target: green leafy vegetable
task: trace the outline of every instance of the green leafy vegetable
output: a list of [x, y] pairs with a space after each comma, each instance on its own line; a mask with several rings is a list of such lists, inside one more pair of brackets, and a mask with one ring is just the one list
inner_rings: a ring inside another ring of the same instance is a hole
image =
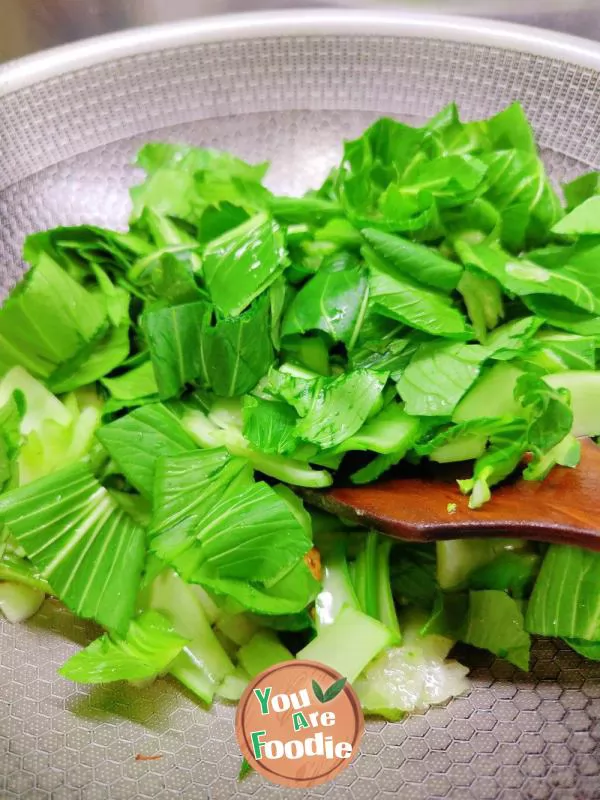
[[531, 247], [544, 242], [549, 238], [549, 232], [562, 216], [560, 201], [553, 189], [547, 176], [542, 162], [535, 153], [517, 149], [511, 149], [480, 156], [488, 168], [486, 177], [489, 186], [484, 197], [500, 211], [502, 220], [502, 243], [512, 251], [517, 252], [527, 246]]
[[192, 223], [200, 222], [209, 208], [222, 200], [230, 200], [232, 193], [245, 204], [244, 196], [245, 190], [255, 186], [260, 190], [260, 184], [268, 168], [266, 164], [251, 166], [229, 154], [213, 150], [165, 143], [151, 143], [144, 146], [138, 154], [137, 164], [149, 174], [145, 182], [131, 191], [134, 209], [132, 219], [138, 220], [144, 209], [150, 209], [159, 214], [182, 219]]
[[197, 449], [195, 443], [185, 431], [175, 416], [163, 405], [156, 403], [136, 409], [120, 419], [102, 427], [97, 432], [97, 438], [109, 453], [131, 484], [145, 496], [152, 497], [153, 492], [157, 460], [162, 456], [176, 455]]
[[[275, 196], [264, 184], [268, 164], [251, 165], [229, 153], [177, 144], [148, 143], [137, 156], [146, 178], [131, 191], [133, 210], [127, 231], [112, 231], [89, 225], [56, 228], [28, 236], [23, 249], [31, 268], [0, 310], [0, 611], [11, 621], [25, 620], [52, 593], [71, 610], [102, 625], [107, 633], [67, 663], [62, 674], [81, 681], [146, 680], [167, 672], [203, 701], [239, 699], [253, 676], [269, 665], [298, 655], [331, 664], [354, 685], [365, 711], [393, 719], [464, 691], [466, 669], [447, 658], [454, 641], [470, 642], [527, 670], [531, 633], [559, 636], [585, 657], [600, 659], [597, 554], [509, 539], [400, 543], [305, 507], [294, 489], [371, 483], [392, 468], [421, 470], [421, 460], [457, 466], [471, 510], [492, 500], [492, 487], [516, 474], [540, 482], [557, 466], [578, 468], [582, 437], [600, 437], [600, 245], [598, 172], [584, 175], [564, 187], [564, 208], [547, 175], [522, 106], [515, 103], [486, 120], [463, 122], [454, 103], [418, 128], [386, 117], [343, 146], [342, 158], [321, 186], [300, 197]], [[328, 687], [314, 685], [315, 697], [325, 704], [345, 687], [345, 677]], [[441, 511], [459, 513], [451, 494]]]
[[526, 621], [527, 628], [530, 632], [548, 636], [556, 636], [593, 642], [600, 641], [600, 621], [598, 589], [600, 578], [600, 557], [597, 553], [574, 547], [553, 545], [547, 551], [528, 606]]
[[398, 392], [405, 402], [406, 412], [421, 416], [451, 416], [461, 399], [477, 378], [485, 361], [490, 358], [506, 360], [516, 356], [541, 325], [533, 316], [515, 320], [495, 329], [488, 337], [485, 345], [455, 343], [439, 340], [422, 344], [413, 356], [397, 383]]
[[594, 195], [598, 194], [600, 189], [599, 173], [594, 171], [582, 175], [570, 182], [562, 186], [567, 203], [567, 210], [571, 210], [578, 206], [586, 200]]
[[373, 229], [366, 229], [361, 232], [368, 243], [378, 255], [383, 260], [404, 275], [428, 286], [449, 292], [457, 287], [463, 271], [461, 265], [451, 261], [439, 255], [435, 250], [401, 237], [392, 235]]
[[148, 592], [146, 604], [154, 612], [160, 612], [171, 624], [176, 633], [185, 638], [185, 646], [169, 666], [169, 672], [205, 702], [210, 704], [217, 689], [224, 680], [234, 672], [234, 666], [212, 627], [207, 606], [207, 597], [198, 594], [198, 588], [184, 583], [178, 575], [169, 569], [162, 569], [152, 582]]
[[[21, 416], [19, 412], [19, 407], [13, 395], [4, 401], [0, 407], [0, 494], [7, 488], [9, 488], [14, 479], [17, 469], [17, 457], [19, 453], [21, 442], [20, 428], [21, 424]], [[0, 392], [2, 392], [2, 384], [0, 384]]]
[[241, 395], [254, 388], [260, 379], [267, 373], [274, 357], [269, 326], [269, 305], [266, 297], [261, 297], [245, 312], [237, 318], [217, 318], [215, 324], [210, 327], [204, 346], [206, 350], [200, 381], [211, 387], [217, 395], [228, 397]]
[[347, 542], [344, 534], [334, 534], [332, 541], [321, 553], [322, 573], [322, 582], [321, 589], [315, 601], [315, 608], [318, 630], [325, 626], [332, 624], [343, 607], [361, 608], [350, 574], [347, 558]]
[[373, 410], [380, 397], [385, 381], [380, 374], [362, 370], [358, 370], [333, 379], [319, 379], [310, 386], [310, 399], [306, 408], [300, 411], [301, 418], [296, 427], [298, 437], [324, 448], [333, 447], [358, 431]]
[[255, 483], [245, 461], [230, 456], [225, 449], [215, 449], [166, 459], [158, 463], [156, 483], [157, 504], [152, 525], [152, 548], [165, 562], [173, 565], [184, 579], [199, 582], [198, 576], [206, 569], [220, 578], [243, 579], [264, 582], [277, 578], [310, 548], [311, 540], [286, 501], [265, 483]]
[[480, 274], [470, 269], [465, 269], [458, 284], [457, 289], [463, 297], [469, 318], [474, 329], [475, 334], [480, 343], [484, 343], [487, 337], [488, 331], [494, 329], [504, 316], [504, 308], [501, 287], [495, 279]]
[[[542, 466], [549, 453], [562, 442], [573, 427], [573, 414], [570, 407], [570, 396], [567, 390], [551, 388], [545, 381], [534, 375], [526, 374], [518, 378], [514, 393], [523, 410], [523, 416], [498, 426], [491, 434], [489, 449], [476, 461], [473, 479], [459, 482], [462, 491], [471, 495], [469, 504], [471, 508], [478, 508], [490, 499], [490, 487], [503, 480], [515, 470], [527, 452], [534, 456], [524, 473], [525, 479], [538, 479], [543, 478], [550, 467]], [[572, 456], [566, 456], [567, 463], [572, 460]], [[558, 458], [565, 461], [563, 454], [559, 454]]]
[[487, 356], [487, 352], [481, 345], [456, 343], [440, 340], [421, 345], [397, 383], [398, 391], [404, 402], [407, 413], [419, 416], [450, 416], [460, 400], [478, 376], [480, 368]]
[[529, 260], [513, 258], [497, 249], [482, 245], [466, 245], [458, 243], [458, 251], [465, 262], [480, 269], [495, 279], [509, 292], [526, 297], [530, 295], [548, 295], [563, 298], [582, 310], [595, 314], [600, 313], [600, 298], [596, 293], [598, 286], [589, 286], [588, 271], [575, 266], [566, 266], [551, 270]]
[[[441, 589], [454, 591], [464, 588], [469, 584], [472, 574], [496, 561], [507, 553], [520, 552], [525, 546], [523, 542], [517, 539], [488, 539], [455, 539], [436, 542], [437, 566], [437, 579]], [[482, 588], [497, 588], [487, 585]]]
[[574, 208], [564, 217], [555, 224], [551, 230], [555, 233], [565, 235], [579, 235], [600, 234], [600, 224], [599, 220], [600, 212], [600, 196], [593, 195]]
[[144, 317], [144, 328], [159, 394], [162, 399], [167, 399], [178, 394], [186, 384], [201, 376], [204, 369], [204, 338], [207, 327], [207, 320], [211, 315], [211, 308], [207, 303], [200, 301], [149, 311]]
[[101, 381], [102, 385], [110, 392], [112, 398], [116, 401], [136, 401], [142, 398], [157, 398], [158, 387], [156, 382], [152, 365], [150, 361], [146, 361], [123, 374], [113, 378], [103, 378]]
[[298, 416], [294, 409], [285, 403], [248, 396], [244, 401], [244, 435], [253, 448], [264, 453], [288, 454], [294, 451], [297, 445], [297, 436], [295, 428]]
[[369, 270], [370, 303], [375, 311], [426, 333], [447, 338], [465, 339], [469, 338], [469, 329], [465, 319], [459, 310], [453, 306], [447, 296], [418, 284], [407, 277], [392, 274], [373, 252], [366, 247], [363, 251]]
[[385, 454], [396, 454], [403, 448], [407, 451], [413, 445], [422, 425], [420, 421], [406, 412], [405, 408], [400, 403], [392, 402], [376, 415], [371, 417], [358, 431], [336, 447], [336, 452], [361, 451], [369, 451]]
[[524, 627], [523, 614], [517, 602], [502, 591], [489, 590], [469, 591], [469, 606], [466, 620], [458, 638], [467, 643], [490, 651], [510, 661], [525, 671], [529, 669], [530, 638]]
[[527, 361], [549, 372], [563, 372], [569, 370], [594, 370], [596, 362], [596, 339], [591, 336], [584, 336], [551, 330], [547, 330], [539, 333], [530, 344], [529, 352], [524, 355]]
[[133, 613], [145, 554], [145, 532], [113, 501], [108, 493], [93, 477], [86, 466], [73, 466], [17, 489], [0, 498], [0, 520], [11, 532], [55, 593], [70, 609], [80, 616], [94, 619], [109, 629], [123, 633]]
[[342, 341], [352, 350], [363, 322], [368, 302], [368, 284], [365, 270], [353, 255], [342, 254], [333, 257], [325, 262], [314, 277], [308, 280], [292, 301], [285, 314], [282, 325], [282, 335], [303, 334], [312, 330], [320, 330], [328, 334], [335, 341]]
[[101, 299], [87, 291], [58, 266], [48, 255], [42, 254], [35, 269], [29, 272], [11, 295], [0, 311], [0, 368], [3, 372], [15, 365], [22, 366], [36, 377], [49, 378], [64, 363], [70, 360], [84, 348], [100, 340], [107, 328], [106, 308]]
[[122, 680], [136, 681], [151, 678], [166, 670], [186, 643], [186, 639], [175, 633], [164, 616], [155, 611], [147, 611], [132, 620], [123, 639], [106, 634], [75, 654], [60, 668], [59, 673], [64, 677], [84, 683], [105, 683]]
[[260, 214], [212, 241], [205, 250], [203, 261], [203, 276], [213, 301], [219, 310], [226, 316], [237, 316], [257, 297], [274, 282], [282, 271], [286, 263], [286, 256], [283, 235], [278, 225], [264, 214]]
[[311, 573], [304, 561], [300, 560], [281, 578], [268, 586], [252, 580], [239, 580], [220, 578], [206, 570], [197, 575], [198, 582], [207, 589], [226, 598], [236, 609], [243, 608], [261, 615], [278, 616], [285, 614], [296, 614], [304, 610], [315, 598], [321, 586]]
[[541, 558], [537, 552], [529, 552], [527, 548], [513, 549], [507, 548], [491, 561], [476, 568], [471, 571], [468, 579], [469, 587], [473, 589], [494, 589], [507, 592], [513, 597], [521, 599], [529, 596], [540, 568]]

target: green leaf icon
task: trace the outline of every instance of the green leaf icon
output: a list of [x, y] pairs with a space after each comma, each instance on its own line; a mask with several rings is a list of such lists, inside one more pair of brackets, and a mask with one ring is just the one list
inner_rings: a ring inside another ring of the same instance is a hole
[[322, 703], [326, 703], [332, 700], [339, 695], [348, 680], [344, 677], [337, 680], [324, 692], [316, 680], [312, 680], [312, 687], [316, 698]]
[[326, 703], [332, 700], [340, 694], [344, 687], [347, 681], [347, 678], [343, 677], [336, 681], [328, 688], [324, 694], [324, 698], [322, 702]]
[[317, 681], [313, 679], [312, 682], [312, 688], [316, 698], [319, 702], [323, 703], [325, 702], [324, 695], [323, 691]]

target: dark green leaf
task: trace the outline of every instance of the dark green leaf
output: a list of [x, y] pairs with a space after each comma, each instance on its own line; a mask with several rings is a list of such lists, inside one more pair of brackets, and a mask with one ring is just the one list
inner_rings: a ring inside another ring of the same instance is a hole
[[373, 229], [366, 228], [362, 231], [363, 235], [368, 243], [386, 264], [413, 280], [442, 291], [449, 292], [456, 288], [463, 270], [461, 265], [448, 260], [439, 254], [436, 250], [417, 243], [404, 238]]
[[525, 358], [528, 362], [538, 365], [547, 372], [560, 372], [570, 370], [594, 370], [596, 363], [596, 352], [597, 346], [596, 339], [592, 336], [584, 336], [552, 330], [545, 330], [538, 333], [531, 343]]
[[328, 688], [323, 694], [323, 698], [321, 702], [325, 703], [329, 702], [339, 695], [343, 690], [347, 682], [347, 678], [343, 677], [331, 684]]
[[289, 224], [307, 223], [312, 224], [338, 216], [341, 210], [339, 205], [323, 198], [308, 195], [303, 197], [272, 196], [269, 200], [269, 209], [275, 218], [282, 222]]
[[496, 279], [508, 291], [519, 296], [540, 295], [552, 295], [566, 299], [582, 310], [595, 314], [600, 314], [600, 279], [596, 277], [590, 288], [591, 270], [573, 265], [550, 270], [525, 259], [512, 258], [499, 250], [483, 245], [468, 245], [463, 242], [458, 242], [457, 249], [464, 262], [476, 267]]
[[465, 269], [457, 287], [464, 300], [469, 318], [473, 326], [477, 338], [482, 344], [486, 340], [488, 331], [496, 327], [499, 321], [504, 315], [502, 292], [500, 285], [495, 279], [475, 272], [469, 269]]
[[198, 449], [195, 443], [185, 431], [175, 416], [162, 405], [155, 403], [136, 409], [125, 416], [100, 428], [97, 433], [97, 438], [109, 453], [130, 483], [146, 497], [152, 498], [157, 460], [162, 456], [172, 456]]
[[503, 428], [512, 422], [512, 418], [494, 417], [482, 417], [451, 425], [442, 429], [437, 427], [429, 431], [425, 438], [415, 445], [416, 453], [423, 456], [430, 455], [437, 450], [472, 437], [482, 437], [485, 443], [492, 433]]
[[351, 218], [355, 216], [361, 220], [376, 219], [381, 216], [377, 206], [381, 193], [404, 173], [413, 159], [418, 158], [418, 153], [424, 138], [424, 131], [387, 118], [381, 118], [368, 129], [358, 139], [345, 142], [343, 160], [335, 179], [336, 190], [341, 202]]
[[317, 681], [314, 678], [312, 681], [312, 686], [313, 692], [315, 696], [319, 702], [324, 703], [325, 701], [324, 697], [325, 697], [324, 693]]
[[541, 635], [594, 642], [600, 641], [600, 596], [598, 592], [598, 586], [600, 582], [600, 554], [575, 547], [552, 545], [547, 551], [528, 606], [526, 623], [528, 631]]
[[494, 331], [488, 338], [485, 346], [450, 342], [443, 340], [427, 342], [420, 346], [397, 382], [398, 391], [405, 403], [406, 411], [410, 414], [425, 416], [451, 416], [458, 403], [477, 378], [484, 362], [491, 357], [506, 359], [514, 356], [534, 334], [541, 324], [534, 317], [514, 321]]
[[252, 166], [229, 154], [213, 150], [165, 143], [151, 143], [145, 145], [137, 155], [137, 164], [149, 174], [144, 183], [132, 189], [133, 211], [132, 220], [138, 219], [145, 208], [149, 208], [158, 214], [198, 222], [204, 210], [213, 203], [213, 198], [208, 199], [203, 196], [202, 190], [205, 174], [214, 186], [228, 184], [237, 179], [243, 182], [260, 184], [268, 168], [267, 164]]
[[554, 327], [580, 335], [587, 336], [600, 337], [600, 317], [596, 314], [583, 311], [568, 300], [550, 295], [532, 294], [522, 298], [529, 309]]
[[275, 401], [270, 401], [246, 395], [243, 408], [244, 423], [243, 434], [253, 448], [264, 453], [289, 454], [293, 452], [297, 445], [296, 424], [298, 417], [294, 409], [287, 404]]
[[524, 473], [525, 479], [540, 479], [564, 455], [560, 453], [545, 467], [545, 460], [570, 432], [573, 422], [573, 416], [570, 406], [569, 394], [566, 390], [554, 389], [536, 375], [524, 374], [516, 380], [515, 397], [523, 409], [523, 417], [508, 421], [491, 432], [489, 449], [476, 461], [473, 479], [459, 482], [462, 492], [471, 493], [470, 508], [477, 508], [490, 499], [489, 487], [505, 479], [518, 467], [526, 453], [533, 452], [533, 458]]
[[112, 499], [106, 490], [93, 477], [86, 466], [76, 465], [28, 484], [7, 494], [0, 499], [0, 521], [7, 526], [41, 574], [50, 584], [54, 593], [74, 612], [81, 617], [94, 619], [107, 628], [123, 633], [134, 611], [145, 555], [145, 533]]
[[515, 319], [495, 329], [487, 336], [484, 347], [490, 357], [499, 360], [509, 360], [525, 351], [529, 343], [542, 324], [541, 320], [531, 316]]
[[71, 359], [86, 345], [102, 336], [107, 327], [106, 307], [103, 299], [87, 291], [61, 269], [55, 261], [45, 253], [41, 253], [36, 267], [29, 271], [17, 288], [12, 293], [0, 311], [0, 371], [4, 372], [14, 365], [21, 365], [36, 377], [47, 378], [62, 364]]
[[433, 335], [459, 339], [469, 339], [470, 332], [465, 319], [458, 309], [452, 306], [450, 299], [445, 295], [420, 285], [406, 277], [391, 274], [378, 256], [369, 248], [364, 248], [363, 253], [369, 268], [370, 304], [374, 311], [397, 320], [409, 326]]
[[526, 420], [516, 418], [491, 433], [488, 450], [476, 461], [472, 480], [458, 481], [462, 492], [472, 494], [468, 505], [472, 508], [478, 508], [490, 499], [490, 487], [502, 481], [515, 471], [527, 451], [527, 432], [528, 424]]
[[394, 549], [390, 567], [392, 588], [396, 600], [399, 605], [413, 605], [427, 610], [431, 609], [439, 590], [436, 578], [436, 555], [435, 544], [411, 544], [399, 542]]
[[479, 153], [498, 149], [502, 150], [515, 149], [535, 154], [537, 150], [532, 129], [528, 122], [521, 104], [517, 101], [490, 118], [478, 121], [462, 123], [459, 118], [458, 109], [455, 103], [450, 104], [426, 124], [425, 128], [430, 134], [432, 142], [427, 142], [435, 152], [452, 153]]
[[301, 417], [296, 426], [296, 432], [299, 438], [311, 442], [324, 449], [334, 447], [358, 431], [372, 412], [382, 393], [387, 376], [364, 370], [357, 370], [332, 379], [322, 378], [309, 382], [308, 393], [302, 405], [295, 405]]
[[166, 399], [177, 395], [184, 386], [200, 376], [206, 368], [205, 338], [212, 314], [212, 309], [206, 302], [201, 301], [148, 311], [143, 318], [143, 325], [160, 397]]
[[265, 214], [259, 214], [210, 243], [205, 250], [203, 260], [203, 276], [213, 301], [218, 309], [226, 316], [237, 316], [257, 297], [277, 279], [286, 264], [286, 254], [283, 235], [279, 226]]
[[600, 661], [600, 641], [594, 642], [590, 642], [580, 639], [570, 639], [566, 638], [565, 641], [571, 648], [585, 658], [596, 661]]
[[102, 385], [109, 391], [112, 398], [123, 401], [133, 401], [137, 399], [157, 396], [158, 391], [153, 368], [151, 361], [144, 361], [143, 363], [114, 378], [103, 378], [101, 381]]
[[403, 449], [407, 451], [412, 447], [423, 426], [420, 420], [408, 414], [402, 405], [396, 402], [392, 402], [376, 415], [367, 420], [365, 424], [354, 434], [346, 439], [335, 448], [335, 452], [362, 451], [367, 450], [378, 453], [395, 455]]
[[243, 459], [230, 457], [225, 449], [203, 451], [161, 460], [157, 468], [154, 516], [152, 526], [152, 549], [167, 563], [173, 565], [184, 580], [198, 582], [198, 574], [207, 569], [221, 578], [269, 581], [279, 576], [310, 549], [312, 540], [285, 500], [267, 484], [253, 481], [252, 472]]
[[488, 168], [487, 177], [488, 188], [485, 196], [501, 213], [502, 219], [501, 238], [503, 245], [517, 253], [527, 246], [531, 247], [549, 240], [549, 232], [562, 216], [561, 204], [545, 172], [544, 165], [535, 152], [515, 150], [500, 150], [480, 157]]
[[476, 379], [479, 373], [481, 366], [488, 356], [486, 349], [480, 345], [449, 342], [445, 339], [422, 344], [397, 382], [398, 392], [404, 401], [407, 413], [420, 416], [450, 416], [460, 400]]
[[368, 298], [368, 285], [366, 272], [354, 257], [345, 253], [325, 261], [315, 276], [306, 283], [292, 301], [285, 314], [282, 326], [282, 335], [301, 334], [313, 330], [320, 330], [330, 335], [333, 341], [342, 341], [351, 349], [354, 345], [365, 315]]
[[[0, 407], [0, 494], [11, 485], [17, 473], [17, 457], [19, 453], [21, 442], [21, 414], [13, 393]], [[0, 554], [2, 551], [0, 536]]]
[[354, 369], [362, 368], [389, 374], [392, 381], [397, 381], [408, 364], [422, 341], [427, 338], [416, 331], [400, 338], [376, 339], [363, 343], [360, 348], [354, 351], [351, 356], [351, 364]]
[[252, 389], [268, 369], [273, 359], [273, 348], [270, 336], [269, 321], [270, 310], [267, 296], [256, 301], [247, 311], [235, 318], [218, 318], [214, 321], [211, 307], [203, 302], [181, 305], [149, 312], [144, 317], [144, 326], [161, 398], [172, 397], [180, 392], [186, 383], [196, 380], [222, 396], [237, 396]]
[[406, 448], [402, 448], [400, 451], [387, 454], [382, 454], [378, 455], [367, 465], [351, 475], [351, 481], [355, 484], [365, 484], [373, 482], [380, 477], [392, 467], [399, 463], [405, 456], [407, 452]]
[[515, 397], [528, 412], [530, 421], [527, 433], [528, 444], [535, 457], [539, 457], [560, 443], [571, 430], [573, 423], [573, 414], [570, 407], [570, 393], [564, 389], [554, 389], [537, 376], [527, 374], [518, 378], [515, 390]]
[[469, 608], [467, 618], [460, 632], [460, 639], [469, 644], [489, 651], [508, 660], [527, 673], [529, 669], [529, 657], [531, 644], [529, 634], [525, 631], [523, 615], [518, 603], [502, 591], [489, 590], [469, 591]]
[[567, 210], [571, 211], [589, 198], [600, 193], [600, 173], [593, 171], [582, 175], [570, 182], [563, 185], [563, 191], [567, 204]]
[[237, 613], [241, 607], [262, 615], [278, 616], [284, 614], [295, 614], [303, 611], [315, 598], [320, 589], [320, 583], [313, 577], [304, 560], [300, 560], [289, 572], [276, 582], [269, 586], [257, 582], [220, 578], [216, 577], [206, 569], [197, 575], [197, 580], [204, 588], [226, 598], [226, 603], [231, 602]]
[[59, 674], [68, 679], [83, 683], [108, 683], [121, 680], [134, 681], [146, 680], [166, 671], [169, 665], [176, 657], [188, 641], [173, 630], [169, 621], [161, 614], [156, 611], [146, 611], [131, 621], [124, 637], [119, 637], [113, 634], [107, 633], [71, 657], [59, 670]]
[[267, 372], [273, 361], [274, 355], [270, 332], [270, 313], [269, 298], [265, 295], [254, 302], [248, 310], [238, 317], [218, 319], [208, 333], [208, 340], [205, 344], [206, 354], [203, 368], [202, 379], [218, 396], [229, 397], [238, 396], [250, 391]]
[[530, 593], [540, 568], [541, 558], [539, 554], [532, 552], [507, 550], [496, 557], [493, 561], [474, 570], [469, 576], [468, 580], [470, 589], [491, 589], [503, 591], [518, 599], [528, 597]]
[[185, 303], [192, 303], [206, 299], [206, 293], [200, 290], [193, 273], [192, 267], [199, 267], [199, 259], [194, 255], [194, 251], [199, 249], [199, 245], [195, 243], [189, 246], [168, 246], [161, 250], [155, 251], [137, 262], [129, 273], [131, 280], [135, 277], [137, 285], [142, 287], [145, 294], [158, 298], [161, 304], [177, 305]]

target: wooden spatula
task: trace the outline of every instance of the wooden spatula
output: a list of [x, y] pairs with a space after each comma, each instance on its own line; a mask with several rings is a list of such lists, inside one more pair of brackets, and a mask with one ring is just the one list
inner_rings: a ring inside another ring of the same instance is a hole
[[505, 536], [576, 545], [600, 551], [600, 448], [590, 440], [582, 440], [581, 464], [575, 469], [557, 467], [542, 481], [526, 481], [522, 479], [494, 488], [491, 501], [478, 510], [468, 509], [468, 498], [460, 495], [455, 478], [469, 475], [457, 473], [455, 465], [432, 465], [426, 473], [419, 467], [405, 470], [402, 474], [369, 485], [338, 487], [323, 491], [304, 490], [303, 495], [310, 503], [345, 518], [374, 528], [398, 539], [421, 542], [455, 538]]

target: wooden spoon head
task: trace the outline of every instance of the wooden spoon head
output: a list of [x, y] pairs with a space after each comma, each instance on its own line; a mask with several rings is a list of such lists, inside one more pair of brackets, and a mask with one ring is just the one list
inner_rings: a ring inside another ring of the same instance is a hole
[[580, 465], [576, 468], [555, 467], [543, 481], [516, 480], [494, 488], [491, 501], [478, 510], [468, 509], [468, 498], [460, 494], [456, 482], [456, 477], [469, 477], [458, 472], [456, 465], [438, 465], [427, 474], [413, 470], [386, 480], [363, 486], [342, 486], [323, 491], [304, 490], [303, 495], [310, 503], [350, 520], [371, 527], [399, 539], [421, 542], [456, 538], [502, 536], [576, 545], [600, 551], [600, 448], [590, 440], [583, 440]]

